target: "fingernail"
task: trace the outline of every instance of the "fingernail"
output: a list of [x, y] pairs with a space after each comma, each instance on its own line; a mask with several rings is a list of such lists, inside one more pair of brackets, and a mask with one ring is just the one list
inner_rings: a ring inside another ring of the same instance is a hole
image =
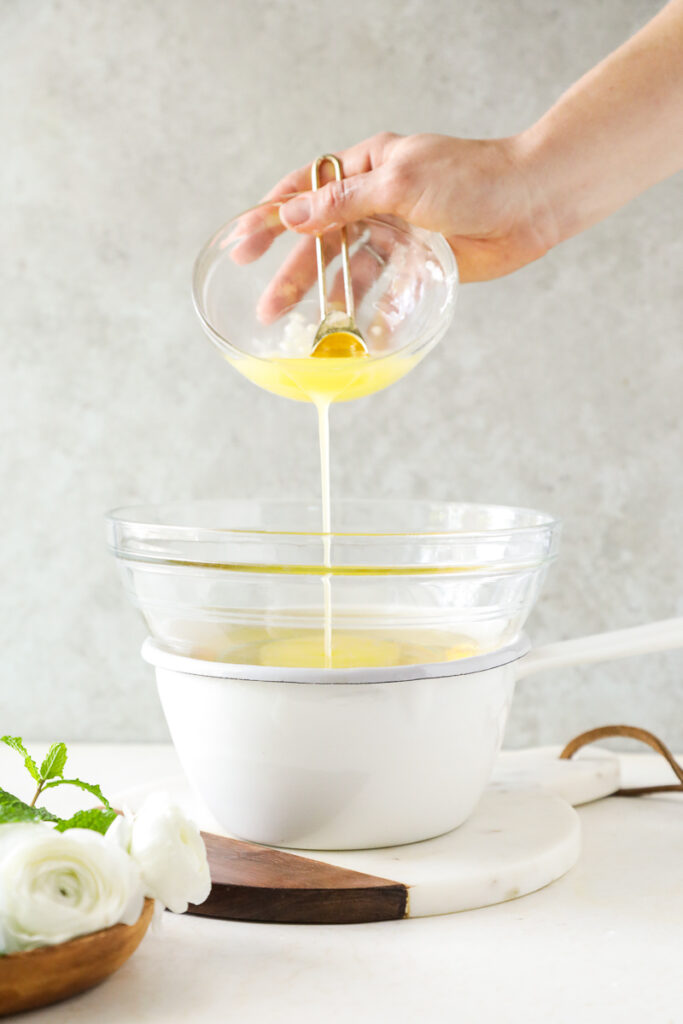
[[289, 201], [285, 205], [280, 208], [280, 218], [285, 225], [289, 227], [300, 225], [310, 218], [311, 208], [310, 200], [306, 197], [302, 196]]

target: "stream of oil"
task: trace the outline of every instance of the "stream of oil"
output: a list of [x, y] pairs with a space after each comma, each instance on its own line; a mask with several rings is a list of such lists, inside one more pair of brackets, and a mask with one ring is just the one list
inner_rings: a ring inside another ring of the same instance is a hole
[[[312, 403], [317, 410], [320, 458], [323, 562], [325, 568], [332, 569], [332, 539], [329, 417], [331, 404], [366, 396], [383, 389], [407, 374], [418, 361], [418, 357], [395, 354], [377, 357], [351, 352], [344, 354], [343, 335], [338, 335], [326, 346], [325, 354], [293, 357], [275, 357], [268, 359], [245, 357], [233, 361], [233, 365], [246, 377], [261, 387], [278, 395]], [[335, 649], [333, 633], [332, 574], [327, 573], [322, 576], [323, 600], [323, 667], [330, 667], [354, 659], [353, 648], [358, 642], [356, 638], [345, 634], [340, 635]], [[309, 637], [299, 657], [311, 657]], [[368, 652], [364, 647], [359, 656], [367, 660]], [[293, 647], [289, 656], [297, 656]]]
[[[333, 567], [333, 527], [330, 497], [330, 408], [332, 404], [370, 395], [383, 389], [406, 375], [419, 361], [419, 355], [405, 355], [400, 352], [382, 356], [355, 353], [343, 354], [343, 345], [331, 345], [323, 356], [274, 356], [267, 358], [246, 355], [229, 361], [240, 373], [265, 390], [284, 397], [314, 404], [318, 421], [322, 509], [321, 524], [323, 567], [330, 570], [322, 575], [323, 629], [313, 627], [309, 613], [301, 609], [299, 626], [295, 621], [298, 615], [292, 611], [290, 626], [237, 624], [206, 637], [210, 658], [238, 663], [270, 665], [281, 667], [341, 668], [420, 664], [447, 661], [470, 656], [479, 651], [476, 643], [470, 638], [446, 629], [416, 627], [413, 617], [403, 628], [395, 623], [390, 627], [375, 625], [371, 630], [359, 628], [358, 612], [347, 623], [345, 612], [333, 610], [333, 580], [340, 567]], [[343, 567], [343, 575], [379, 575], [454, 572], [458, 569], [422, 566], [418, 569]], [[282, 571], [276, 566], [262, 566], [259, 571], [275, 572]], [[201, 643], [194, 656], [203, 656]], [[286, 572], [297, 572], [296, 568], [288, 567]], [[300, 570], [309, 574], [311, 566]]]
[[[319, 398], [314, 400], [318, 417], [319, 448], [320, 452], [322, 526], [324, 567], [331, 571], [332, 566], [331, 557], [332, 528], [331, 515], [330, 445], [330, 434], [329, 427], [330, 401]], [[332, 582], [331, 573], [327, 573], [322, 578], [324, 610], [324, 664], [327, 669], [333, 666], [332, 601]]]

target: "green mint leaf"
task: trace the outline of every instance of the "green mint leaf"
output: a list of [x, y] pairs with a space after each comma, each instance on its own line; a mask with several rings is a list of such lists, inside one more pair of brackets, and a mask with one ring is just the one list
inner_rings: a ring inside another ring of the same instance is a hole
[[79, 779], [67, 779], [59, 778], [46, 783], [43, 788], [43, 791], [63, 784], [72, 785], [77, 787], [96, 796], [107, 809], [111, 809], [110, 803], [101, 791], [99, 785], [87, 783]]
[[59, 821], [59, 819], [44, 808], [32, 807], [4, 790], [0, 788], [0, 824], [4, 824], [20, 822], [45, 821]]
[[75, 813], [70, 819], [61, 819], [56, 826], [56, 830], [62, 832], [72, 828], [87, 828], [98, 832], [104, 835], [112, 822], [116, 817], [116, 812], [109, 809], [93, 808], [95, 809], [82, 810]]
[[46, 780], [58, 777], [63, 777], [64, 769], [67, 758], [67, 749], [65, 743], [59, 742], [51, 745], [46, 756], [41, 765], [40, 770], [41, 779]]
[[41, 778], [34, 760], [28, 753], [21, 738], [5, 735], [0, 738], [0, 743], [1, 741], [24, 757], [24, 763], [26, 768], [36, 782], [40, 782]]

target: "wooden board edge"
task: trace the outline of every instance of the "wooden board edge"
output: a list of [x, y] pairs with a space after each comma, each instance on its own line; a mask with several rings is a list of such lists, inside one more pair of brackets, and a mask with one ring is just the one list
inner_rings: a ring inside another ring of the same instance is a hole
[[408, 889], [401, 882], [384, 885], [364, 888], [286, 889], [223, 884], [214, 884], [208, 898], [202, 905], [190, 905], [187, 912], [192, 915], [232, 920], [266, 923], [308, 924], [348, 924], [400, 920], [408, 915]]

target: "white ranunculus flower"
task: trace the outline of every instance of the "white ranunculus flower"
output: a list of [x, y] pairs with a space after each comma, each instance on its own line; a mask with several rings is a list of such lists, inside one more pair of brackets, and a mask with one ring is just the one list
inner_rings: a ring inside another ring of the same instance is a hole
[[211, 884], [205, 846], [198, 828], [166, 793], [155, 793], [148, 796], [133, 819], [129, 853], [139, 866], [146, 888], [146, 894], [158, 900], [171, 911], [181, 913], [186, 911], [189, 903], [200, 904], [209, 896]]
[[107, 843], [111, 843], [123, 849], [126, 853], [130, 853], [130, 847], [132, 832], [132, 815], [128, 809], [124, 807], [123, 814], [118, 814], [110, 824], [105, 834]]
[[139, 919], [145, 896], [139, 869], [123, 850], [105, 841], [105, 837], [90, 829], [72, 829], [62, 833], [43, 823], [0, 825], [0, 935], [6, 953], [55, 944], [120, 923], [132, 924]]

